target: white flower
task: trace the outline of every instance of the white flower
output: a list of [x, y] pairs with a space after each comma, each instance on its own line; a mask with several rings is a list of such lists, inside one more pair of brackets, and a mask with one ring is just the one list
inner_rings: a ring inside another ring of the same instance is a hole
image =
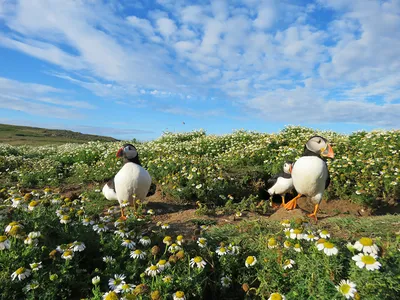
[[230, 243], [228, 246], [228, 252], [233, 255], [239, 254], [240, 250], [240, 247], [235, 245], [234, 243]]
[[96, 276], [92, 278], [92, 284], [94, 285], [98, 285], [96, 284], [100, 283], [100, 277], [98, 276]]
[[62, 258], [66, 260], [70, 260], [72, 259], [74, 255], [73, 251], [68, 250], [64, 252], [61, 256]]
[[9, 249], [10, 249], [11, 245], [10, 239], [9, 241], [7, 237], [8, 236], [0, 236], [0, 250]]
[[245, 261], [245, 265], [248, 269], [250, 266], [254, 266], [256, 264], [257, 260], [255, 256], [248, 256]]
[[326, 238], [330, 238], [330, 233], [328, 231], [324, 230], [320, 230], [319, 231], [318, 230], [320, 237], [326, 239]]
[[364, 266], [367, 270], [371, 271], [380, 269], [381, 265], [376, 259], [377, 257], [377, 255], [372, 253], [370, 254], [359, 253], [351, 258], [355, 261], [356, 261], [356, 265], [360, 268], [364, 268]]
[[206, 266], [207, 263], [204, 260], [201, 256], [197, 256], [193, 258], [190, 261], [190, 266], [193, 267], [197, 266], [197, 268], [202, 269]]
[[25, 267], [21, 267], [16, 270], [16, 271], [12, 273], [11, 277], [13, 281], [14, 281], [17, 277], [20, 282], [31, 275], [31, 270], [29, 269], [23, 268]]
[[160, 259], [156, 265], [162, 272], [165, 269], [169, 268], [172, 265], [169, 262], [163, 259]]
[[30, 291], [38, 288], [39, 287], [39, 283], [35, 280], [34, 279], [31, 283], [27, 284], [24, 288], [25, 292], [29, 292]]
[[147, 212], [147, 214], [154, 215], [155, 213], [153, 209], [149, 209]]
[[338, 250], [333, 243], [325, 241], [326, 242], [320, 243], [318, 243], [317, 248], [317, 249], [321, 251], [323, 250], [326, 255], [329, 256], [336, 255], [338, 254]]
[[62, 215], [60, 218], [60, 223], [63, 224], [67, 224], [71, 222], [70, 216], [66, 215]]
[[207, 246], [207, 240], [204, 238], [198, 238], [198, 239], [197, 243], [199, 247], [203, 248]]
[[303, 230], [301, 229], [290, 229], [290, 238], [293, 239], [303, 239], [304, 235], [303, 234]]
[[168, 251], [171, 253], [175, 253], [181, 250], [182, 248], [175, 243], [171, 244], [168, 248]]
[[102, 224], [95, 224], [97, 225], [93, 225], [93, 230], [98, 233], [105, 232], [109, 229], [108, 228], [106, 225]]
[[337, 287], [336, 285], [336, 289], [347, 299], [354, 298], [355, 294], [357, 291], [355, 287], [356, 287], [356, 284], [353, 283], [348, 280], [341, 280], [341, 281]]
[[291, 224], [290, 225], [290, 220], [285, 219], [287, 220], [283, 220], [279, 223], [284, 227], [289, 228]]
[[108, 293], [103, 294], [103, 300], [116, 299], [118, 299], [118, 297], [115, 291], [111, 290], [113, 291], [106, 292]]
[[271, 238], [269, 238], [267, 243], [267, 247], [270, 249], [273, 249], [278, 247], [279, 246], [276, 239], [273, 237]]
[[38, 271], [41, 267], [42, 269], [42, 262], [37, 262], [39, 263], [34, 263], [30, 264], [30, 266], [33, 272], [34, 271]]
[[135, 249], [137, 250], [131, 251], [130, 256], [131, 258], [138, 259], [144, 259], [146, 255], [146, 253], [139, 249]]
[[173, 300], [186, 300], [186, 299], [185, 295], [183, 291], [178, 291], [174, 293], [173, 296]]
[[176, 243], [181, 246], [184, 242], [184, 237], [182, 235], [178, 235], [176, 239]]
[[133, 241], [129, 239], [125, 239], [121, 244], [121, 245], [130, 249], [133, 249], [135, 247], [136, 243]]
[[283, 265], [283, 269], [285, 270], [288, 269], [293, 268], [293, 266], [295, 263], [295, 261], [291, 259], [287, 259], [287, 261], [286, 259]]
[[377, 254], [379, 251], [379, 249], [377, 245], [373, 243], [372, 239], [364, 237], [357, 241], [356, 241], [353, 247], [359, 251], [363, 251], [365, 254], [370, 253], [372, 253]]
[[307, 233], [309, 234], [304, 234], [304, 237], [303, 238], [308, 241], [315, 241], [319, 239], [319, 238], [312, 233]]
[[221, 278], [221, 283], [222, 287], [226, 288], [230, 286], [232, 281], [229, 277], [225, 276]]
[[164, 229], [169, 229], [170, 227], [171, 226], [167, 223], [165, 223], [161, 225], [161, 228]]
[[114, 277], [109, 279], [108, 284], [110, 289], [113, 290], [117, 289], [118, 285], [125, 284], [124, 278], [125, 280], [126, 276], [122, 274], [115, 274]]
[[114, 263], [116, 260], [111, 256], [105, 256], [104, 258], [103, 256], [103, 261], [107, 263]]
[[114, 231], [114, 235], [115, 234], [121, 237], [121, 238], [125, 238], [129, 236], [129, 233], [124, 229], [121, 229]]
[[156, 276], [157, 274], [161, 272], [161, 269], [156, 265], [152, 265], [145, 270], [145, 274], [152, 277]]
[[268, 299], [269, 300], [286, 300], [286, 297], [284, 295], [277, 293], [272, 293]]
[[85, 226], [93, 225], [94, 223], [95, 222], [88, 217], [86, 217], [82, 219], [82, 224]]
[[143, 245], [143, 246], [147, 246], [151, 244], [151, 239], [147, 236], [142, 236], [144, 237], [140, 238], [139, 243]]
[[196, 184], [196, 189], [201, 189], [202, 188], [202, 184], [198, 184], [197, 186]]
[[297, 252], [302, 252], [303, 249], [299, 243], [298, 243], [293, 246], [293, 250]]
[[118, 285], [116, 289], [114, 291], [117, 293], [121, 293], [126, 294], [132, 292], [136, 286], [132, 284], [125, 283], [123, 284]]
[[228, 249], [226, 247], [222, 246], [221, 246], [217, 248], [216, 253], [220, 256], [222, 256], [228, 254]]
[[73, 251], [75, 252], [79, 251], [80, 252], [84, 251], [86, 247], [84, 243], [82, 242], [75, 241], [72, 246], [73, 247]]
[[19, 207], [22, 201], [22, 199], [20, 198], [14, 198], [16, 199], [12, 199], [12, 207], [16, 208]]

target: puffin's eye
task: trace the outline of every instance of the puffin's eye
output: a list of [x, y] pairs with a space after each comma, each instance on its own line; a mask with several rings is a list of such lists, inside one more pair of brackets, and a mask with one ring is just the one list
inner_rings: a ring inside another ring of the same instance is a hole
[[317, 142], [319, 145], [321, 143], [321, 139], [320, 138]]

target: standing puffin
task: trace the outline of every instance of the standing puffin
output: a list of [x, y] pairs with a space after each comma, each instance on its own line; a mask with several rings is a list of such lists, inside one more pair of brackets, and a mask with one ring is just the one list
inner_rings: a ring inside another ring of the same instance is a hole
[[273, 194], [281, 195], [282, 201], [282, 206], [285, 205], [285, 194], [289, 192], [293, 189], [293, 181], [291, 176], [292, 168], [293, 163], [288, 161], [289, 162], [285, 162], [283, 168], [283, 172], [280, 173], [272, 176], [267, 182], [271, 187], [268, 190], [268, 192], [272, 198]]
[[123, 157], [124, 162], [123, 166], [113, 179], [109, 180], [104, 186], [102, 191], [104, 196], [109, 200], [118, 200], [121, 207], [121, 218], [126, 219], [123, 209], [124, 203], [126, 201], [136, 209], [136, 203], [134, 199], [134, 195], [143, 202], [148, 193], [151, 185], [151, 178], [147, 170], [142, 167], [140, 163], [138, 153], [135, 147], [131, 144], [124, 144], [123, 147], [118, 150], [117, 157]]
[[294, 187], [299, 194], [284, 206], [284, 208], [291, 210], [297, 207], [297, 199], [304, 195], [310, 198], [315, 205], [314, 212], [308, 216], [317, 220], [317, 212], [324, 192], [330, 183], [330, 177], [326, 162], [321, 158], [334, 158], [334, 153], [332, 148], [325, 138], [318, 136], [312, 136], [307, 142], [304, 148], [304, 151], [302, 155], [293, 165], [292, 174], [293, 183]]

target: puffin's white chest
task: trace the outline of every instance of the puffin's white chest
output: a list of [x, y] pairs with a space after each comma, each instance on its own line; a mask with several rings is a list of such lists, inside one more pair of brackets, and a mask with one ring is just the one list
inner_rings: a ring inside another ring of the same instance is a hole
[[128, 162], [130, 163], [126, 163], [116, 175], [114, 179], [116, 192], [118, 200], [126, 200], [134, 194], [136, 194], [137, 198], [144, 200], [149, 190], [151, 183], [151, 178], [147, 170], [140, 166], [134, 163]]
[[321, 197], [325, 189], [325, 184], [328, 177], [328, 171], [326, 165], [324, 161], [317, 157], [308, 156], [304, 156], [297, 160], [294, 165], [292, 172], [293, 184], [297, 192], [301, 194], [306, 195], [312, 198], [316, 196]]
[[276, 182], [268, 191], [269, 194], [271, 195], [276, 194], [281, 195], [286, 193], [293, 189], [293, 182], [292, 178], [287, 178], [279, 177]]

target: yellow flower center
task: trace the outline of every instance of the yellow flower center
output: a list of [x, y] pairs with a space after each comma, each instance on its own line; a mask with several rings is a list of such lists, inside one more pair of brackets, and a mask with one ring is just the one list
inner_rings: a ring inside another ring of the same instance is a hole
[[330, 249], [334, 248], [334, 244], [329, 242], [325, 242], [323, 243], [324, 247], [325, 248]]
[[362, 255], [361, 261], [367, 265], [370, 265], [375, 263], [376, 261], [377, 260], [373, 257], [369, 255], [364, 255], [363, 257]]
[[165, 242], [163, 243], [170, 242], [171, 242], [172, 238], [170, 236], [166, 236], [163, 241]]
[[137, 249], [133, 252], [136, 254], [139, 255], [143, 252], [141, 250]]
[[226, 248], [225, 247], [221, 247], [219, 250], [219, 252], [226, 252]]
[[340, 286], [339, 289], [341, 293], [345, 295], [348, 294], [351, 288], [350, 285], [346, 284], [344, 284]]
[[274, 246], [278, 243], [277, 242], [275, 238], [270, 238], [268, 241], [268, 245], [273, 246]]
[[10, 229], [9, 234], [13, 236], [18, 234], [20, 231], [20, 227], [19, 225], [15, 225]]
[[273, 300], [282, 300], [282, 296], [278, 293], [273, 293], [272, 295], [271, 293], [270, 299]]
[[183, 240], [183, 236], [182, 235], [178, 235], [180, 236], [177, 236], [176, 240], [178, 241], [182, 241]]
[[248, 256], [246, 260], [246, 262], [249, 266], [250, 265], [254, 262], [254, 257], [252, 256]]
[[14, 272], [18, 275], [19, 275], [25, 272], [25, 268], [23, 267], [21, 267]]
[[[302, 232], [302, 230], [300, 229], [294, 229], [293, 232], [295, 234], [301, 234]], [[278, 295], [280, 296], [279, 293]]]
[[63, 215], [65, 216], [62, 216], [62, 220], [68, 220], [71, 218], [67, 215]]
[[124, 290], [125, 290], [129, 289], [129, 285], [127, 284], [125, 284], [120, 287]]
[[183, 298], [184, 296], [184, 292], [182, 291], [177, 291], [175, 294], [176, 297], [179, 298]]
[[285, 241], [284, 244], [286, 247], [290, 247], [291, 246], [291, 242], [289, 241]]
[[157, 263], [160, 265], [165, 265], [166, 264], [166, 260], [161, 260]]
[[294, 245], [294, 248], [301, 248], [301, 245], [297, 243], [297, 244]]
[[322, 244], [326, 242], [326, 241], [327, 240], [322, 238], [318, 240], [317, 243], [318, 244]]
[[327, 232], [329, 231], [323, 230], [321, 232], [322, 235], [326, 235], [330, 233]]
[[158, 267], [154, 265], [152, 265], [151, 267], [150, 265], [150, 270], [153, 271], [159, 270], [158, 269]]
[[124, 240], [125, 243], [129, 244], [131, 241], [128, 239]]
[[197, 263], [199, 263], [203, 261], [203, 258], [199, 256], [197, 256], [194, 258], [194, 262]]
[[38, 202], [34, 200], [30, 202], [29, 206], [34, 207], [38, 205]]
[[9, 226], [13, 227], [14, 226], [19, 225], [19, 223], [15, 221], [14, 221], [10, 223], [9, 222]]
[[364, 237], [359, 240], [359, 242], [364, 246], [372, 246], [373, 244], [373, 243], [372, 239]]
[[118, 297], [116, 293], [112, 291], [113, 292], [108, 293], [108, 295], [103, 299], [106, 300], [118, 300]]
[[204, 244], [205, 244], [206, 240], [204, 239], [199, 239], [199, 243]]
[[65, 256], [63, 257], [67, 257], [72, 255], [72, 251], [68, 250], [66, 251], [65, 251], [63, 255]]
[[1, 243], [7, 240], [7, 237], [5, 236], [0, 236], [0, 243]]
[[291, 264], [290, 260], [285, 260], [284, 265], [290, 265]]

